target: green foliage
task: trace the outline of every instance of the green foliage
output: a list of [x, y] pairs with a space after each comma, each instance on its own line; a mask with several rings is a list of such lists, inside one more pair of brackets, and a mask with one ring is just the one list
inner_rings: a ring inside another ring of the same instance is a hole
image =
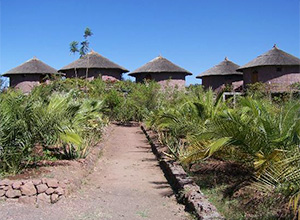
[[101, 135], [101, 129], [106, 123], [105, 118], [102, 114], [103, 107], [102, 102], [86, 99], [77, 100], [73, 99], [71, 94], [53, 94], [44, 99], [40, 98], [37, 94], [41, 94], [37, 91], [27, 96], [17, 92], [11, 91], [0, 96], [0, 167], [1, 172], [19, 172], [32, 158], [32, 154], [35, 146], [40, 145], [45, 150], [57, 145], [63, 148], [65, 155], [61, 155], [66, 158], [72, 158], [85, 157], [88, 152], [88, 148], [98, 140]]
[[103, 127], [108, 123], [108, 119], [125, 123], [131, 121], [141, 121], [156, 108], [158, 98], [161, 94], [159, 91], [159, 86], [155, 83], [150, 83], [146, 85], [135, 84], [129, 81], [121, 82], [104, 82], [100, 79], [96, 79], [91, 82], [79, 79], [56, 79], [49, 84], [43, 84], [39, 87], [35, 87], [31, 93], [27, 96], [12, 90], [0, 94], [0, 171], [4, 172], [17, 173], [29, 164], [30, 164], [44, 157], [35, 154], [35, 148], [38, 146], [42, 147], [44, 156], [48, 159], [53, 159], [58, 158], [70, 159], [86, 157], [89, 152], [90, 148], [98, 142], [101, 136]]
[[162, 105], [162, 107], [153, 112], [148, 118], [147, 124], [157, 131], [159, 133], [160, 141], [164, 144], [169, 145], [165, 142], [173, 142], [172, 151], [179, 153], [174, 157], [183, 159], [186, 155], [187, 151], [183, 149], [177, 149], [174, 145], [177, 141], [177, 148], [182, 148], [182, 146], [189, 146], [194, 135], [201, 134], [207, 124], [219, 114], [226, 106], [221, 100], [220, 97], [216, 97], [212, 91], [204, 92], [201, 87], [193, 87], [186, 93], [181, 92], [173, 98], [177, 100], [170, 100], [171, 105], [169, 104], [166, 106]]
[[83, 40], [80, 44], [81, 45], [79, 49], [78, 46], [79, 46], [79, 42], [75, 41], [72, 41], [69, 46], [70, 46], [70, 53], [75, 54], [78, 52], [79, 52], [81, 58], [82, 57], [88, 52], [89, 48], [89, 44], [88, 37], [91, 37], [93, 34], [90, 28], [87, 27], [84, 32], [84, 34], [83, 36], [85, 40]]
[[128, 81], [123, 82], [117, 82], [112, 84], [106, 93], [105, 98], [105, 105], [107, 109], [107, 113], [110, 117], [111, 120], [115, 120], [124, 123], [131, 121], [142, 121], [156, 108], [157, 104], [157, 100], [161, 93], [158, 84], [153, 82], [146, 84], [138, 84]]
[[270, 96], [271, 95], [269, 90], [270, 89], [266, 86], [267, 85], [261, 82], [258, 82], [253, 84], [249, 84], [248, 83], [246, 92], [248, 96], [251, 96], [257, 98], [262, 98], [268, 96]]
[[162, 89], [156, 82], [147, 82], [139, 84], [128, 81], [116, 82], [103, 82], [100, 78], [89, 82], [79, 79], [57, 79], [48, 84], [43, 84], [35, 89], [27, 96], [11, 90], [0, 94], [0, 171], [5, 172], [18, 172], [28, 164], [39, 159], [34, 153], [35, 146], [41, 146], [47, 158], [65, 158], [70, 159], [84, 157], [88, 154], [90, 147], [96, 144], [100, 139], [103, 127], [110, 121], [125, 123], [132, 121], [145, 121], [147, 125], [157, 132], [159, 140], [163, 145], [168, 146], [169, 150], [166, 155], [178, 160], [187, 167], [191, 167], [194, 163], [205, 160], [209, 157], [235, 161], [252, 170], [256, 180], [252, 186], [261, 191], [272, 195], [283, 202], [289, 203], [295, 212], [299, 212], [300, 184], [299, 174], [300, 114], [300, 103], [290, 95], [271, 99], [270, 93], [258, 89], [259, 85], [255, 85], [249, 89], [247, 97], [238, 97], [236, 103], [233, 107], [230, 100], [223, 102], [221, 98], [211, 91], [204, 91], [201, 85], [193, 85], [183, 90], [171, 87]]
[[[237, 100], [236, 108], [232, 108], [231, 105], [223, 102], [210, 91], [204, 93], [200, 88], [188, 88], [189, 93], [186, 93], [186, 98], [179, 99], [180, 101], [174, 102], [170, 101], [166, 106], [162, 105], [148, 116], [147, 124], [158, 132], [158, 136], [161, 143], [169, 147], [169, 154], [168, 155], [179, 160], [190, 167], [194, 163], [212, 156], [226, 160], [233, 160], [243, 164], [251, 169], [255, 170], [256, 183], [260, 183], [258, 189], [261, 190], [266, 189], [276, 191], [276, 195], [282, 195], [282, 202], [290, 200], [290, 205], [297, 213], [299, 210], [300, 186], [300, 179], [298, 178], [299, 166], [297, 156], [299, 156], [300, 130], [300, 124], [299, 115], [300, 103], [290, 96], [285, 98], [285, 101], [271, 100], [268, 93], [257, 93], [257, 91], [246, 97], [242, 97]], [[192, 92], [197, 91], [198, 95]]]
[[233, 90], [233, 85], [231, 84], [225, 84], [225, 86], [223, 90], [225, 92], [232, 92]]
[[70, 44], [70, 53], [75, 54], [77, 52], [79, 52], [78, 45], [79, 43], [76, 41], [72, 41]]
[[279, 197], [284, 201], [288, 200], [288, 204], [294, 211], [294, 213], [300, 214], [299, 206], [300, 206], [300, 160], [300, 152], [298, 146], [294, 146], [294, 149], [288, 150], [283, 152], [279, 156], [277, 160], [273, 161], [266, 167], [253, 185], [258, 189], [266, 194], [271, 193], [276, 193], [280, 195]]

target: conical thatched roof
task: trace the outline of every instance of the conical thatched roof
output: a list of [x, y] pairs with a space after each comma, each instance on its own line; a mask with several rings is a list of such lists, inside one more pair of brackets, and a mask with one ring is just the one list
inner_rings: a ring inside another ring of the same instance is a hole
[[46, 64], [35, 57], [18, 66], [14, 68], [3, 74], [3, 76], [15, 75], [22, 74], [39, 74], [43, 75], [50, 74], [58, 74], [57, 70]]
[[225, 59], [225, 60], [211, 68], [202, 73], [195, 78], [201, 78], [205, 76], [210, 76], [227, 75], [242, 75], [242, 73], [236, 71], [239, 67], [240, 66], [231, 61], [230, 62], [226, 56]]
[[283, 66], [285, 65], [290, 66], [299, 65], [300, 67], [300, 59], [279, 49], [278, 49], [276, 45], [274, 45], [272, 49], [256, 58], [248, 63], [240, 67], [237, 71], [241, 71], [244, 69], [259, 66], [272, 66], [274, 65], [279, 66]]
[[187, 75], [193, 75], [190, 72], [176, 65], [170, 61], [165, 58], [161, 57], [163, 56], [159, 56], [155, 58], [141, 67], [135, 70], [129, 74], [129, 75], [133, 76], [137, 74], [144, 73], [183, 73]]
[[62, 71], [73, 69], [77, 69], [84, 68], [82, 69], [89, 68], [110, 69], [118, 69], [124, 72], [129, 72], [128, 70], [117, 64], [102, 56], [99, 53], [92, 51], [86, 55], [81, 58], [60, 69], [59, 71], [64, 72]]

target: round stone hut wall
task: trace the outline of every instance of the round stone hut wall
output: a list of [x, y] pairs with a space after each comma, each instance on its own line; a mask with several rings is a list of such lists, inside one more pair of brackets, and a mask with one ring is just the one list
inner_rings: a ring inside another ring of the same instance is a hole
[[21, 74], [15, 74], [9, 76], [10, 82], [10, 87], [16, 88], [21, 90], [21, 91], [25, 93], [29, 93], [33, 88], [34, 87], [40, 85], [40, 82], [42, 78], [43, 80], [43, 75], [33, 74], [27, 74], [29, 75]]
[[217, 91], [223, 89], [226, 84], [232, 84], [234, 88], [235, 89], [243, 84], [242, 79], [243, 81], [243, 76], [241, 75], [214, 75], [210, 76], [203, 76], [202, 79], [202, 85], [207, 89], [211, 87], [214, 91]]
[[291, 84], [295, 83], [300, 82], [300, 67], [298, 66], [263, 66], [261, 67], [256, 67], [245, 69], [243, 70], [243, 74], [244, 86], [247, 87], [247, 84], [255, 83], [254, 79], [253, 74], [257, 74], [256, 81], [265, 83], [272, 88], [274, 89], [272, 90], [285, 91]]
[[[88, 80], [92, 80], [99, 77], [102, 77], [103, 80], [121, 80], [122, 78], [122, 71], [117, 69], [102, 69], [92, 68], [88, 70]], [[76, 73], [75, 74], [75, 70], [71, 69], [73, 70], [68, 70], [63, 72], [66, 73], [66, 77], [69, 78], [75, 78], [76, 76], [79, 78], [85, 78], [86, 76], [86, 69], [76, 69]]]
[[151, 80], [158, 82], [161, 86], [165, 87], [166, 86], [170, 86], [174, 87], [183, 88], [185, 87], [185, 74], [179, 73], [140, 73], [135, 76], [136, 78], [136, 82], [144, 82], [145, 79], [149, 79], [149, 76]]

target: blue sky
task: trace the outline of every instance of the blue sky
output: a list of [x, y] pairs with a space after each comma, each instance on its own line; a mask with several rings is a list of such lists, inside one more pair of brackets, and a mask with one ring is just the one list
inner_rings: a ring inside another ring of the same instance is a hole
[[298, 0], [253, 0], [249, 1], [235, 0], [105, 0], [0, 0], [0, 74], [18, 65], [35, 56], [51, 66], [58, 69], [73, 61], [79, 57], [69, 54], [69, 43], [74, 40], [81, 41], [85, 27], [90, 27], [94, 34], [90, 39], [91, 48], [111, 60], [132, 71], [160, 54], [180, 66], [192, 72], [193, 76], [187, 77], [187, 84], [200, 82], [195, 76], [222, 61], [225, 56], [237, 64], [242, 65], [270, 49], [275, 42], [280, 49], [299, 57], [300, 53], [300, 27], [300, 8]]

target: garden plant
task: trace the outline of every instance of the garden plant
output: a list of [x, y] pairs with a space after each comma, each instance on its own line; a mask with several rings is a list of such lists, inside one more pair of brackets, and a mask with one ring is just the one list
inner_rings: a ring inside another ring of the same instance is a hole
[[300, 182], [299, 146], [300, 142], [300, 103], [291, 93], [281, 97], [273, 97], [266, 91], [257, 92], [250, 89], [233, 104], [231, 98], [223, 102], [221, 94], [216, 94], [212, 90], [204, 91], [201, 85], [191, 85], [185, 89], [161, 88], [156, 82], [135, 83], [128, 81], [103, 82], [100, 78], [89, 82], [79, 79], [56, 79], [49, 83], [36, 87], [28, 96], [11, 89], [0, 92], [0, 170], [2, 175], [15, 174], [41, 160], [74, 159], [85, 158], [92, 147], [99, 142], [104, 128], [109, 122], [126, 123], [132, 121], [143, 122], [156, 133], [161, 144], [169, 147], [165, 154], [181, 163], [186, 170], [193, 176], [205, 193], [209, 195], [216, 204], [228, 219], [287, 219], [299, 216]]

